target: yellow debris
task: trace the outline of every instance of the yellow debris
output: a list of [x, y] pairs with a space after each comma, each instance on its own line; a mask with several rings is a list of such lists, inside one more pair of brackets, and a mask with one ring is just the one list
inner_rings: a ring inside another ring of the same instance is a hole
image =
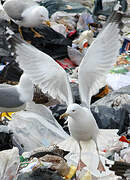
[[77, 169], [75, 166], [71, 165], [70, 168], [69, 174], [65, 177], [67, 179], [71, 179], [74, 174], [76, 173], [76, 169]]
[[92, 177], [90, 171], [87, 171], [83, 177], [79, 179], [82, 180], [92, 180]]
[[7, 112], [9, 113], [3, 112], [1, 116], [2, 116], [3, 119], [4, 117], [8, 119], [9, 120], [13, 119], [12, 118], [12, 114], [15, 112]]

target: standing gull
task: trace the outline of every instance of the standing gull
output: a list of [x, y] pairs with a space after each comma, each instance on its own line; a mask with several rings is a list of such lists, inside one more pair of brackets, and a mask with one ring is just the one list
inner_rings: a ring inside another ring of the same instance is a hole
[[[27, 102], [33, 99], [33, 85], [31, 80], [27, 79], [26, 75], [24, 74], [23, 74], [20, 79], [20, 80], [19, 84], [14, 86], [10, 85], [2, 84], [0, 86], [0, 111], [1, 113], [0, 118], [0, 122], [2, 118], [2, 113], [5, 112], [8, 114], [7, 112], [15, 112], [19, 111], [23, 109], [25, 109], [26, 103]], [[24, 88], [25, 87], [27, 88]]]
[[[90, 105], [91, 98], [94, 93], [99, 89], [99, 85], [101, 81], [105, 78], [110, 69], [115, 62], [118, 54], [120, 46], [119, 37], [119, 30], [118, 25], [122, 16], [121, 12], [116, 11], [108, 24], [92, 43], [84, 57], [79, 67], [78, 78], [79, 76], [79, 89], [82, 103], [79, 105], [73, 102], [72, 94], [70, 86], [67, 75], [63, 68], [54, 61], [51, 57], [37, 49], [23, 40], [18, 38], [15, 34], [10, 34], [8, 29], [6, 33], [11, 35], [7, 39], [15, 46], [17, 56], [16, 60], [24, 71], [25, 77], [27, 77], [25, 85], [24, 82], [21, 88], [21, 94], [24, 89], [28, 89], [29, 86], [27, 82], [30, 79], [34, 84], [38, 84], [42, 91], [49, 94], [54, 98], [66, 103], [68, 106], [66, 113], [61, 116], [61, 118], [67, 116], [69, 117], [67, 119], [70, 132], [74, 139], [78, 142], [80, 150], [80, 154], [79, 163], [81, 160], [81, 148], [80, 141], [87, 141], [92, 139], [95, 142], [98, 154], [99, 155], [99, 151], [97, 142], [97, 138], [99, 131], [96, 121], [93, 116], [91, 112]], [[99, 156], [99, 164], [97, 169], [101, 172], [105, 170]], [[24, 99], [24, 93], [23, 96]]]
[[45, 7], [41, 6], [37, 3], [32, 0], [6, 0], [3, 5], [3, 7], [8, 16], [19, 26], [19, 31], [21, 35], [21, 37], [23, 37], [22, 35], [21, 26], [26, 27], [30, 27], [33, 32], [35, 33], [35, 37], [41, 37], [41, 35], [32, 28], [35, 27], [39, 25], [43, 22], [49, 23], [48, 11]]

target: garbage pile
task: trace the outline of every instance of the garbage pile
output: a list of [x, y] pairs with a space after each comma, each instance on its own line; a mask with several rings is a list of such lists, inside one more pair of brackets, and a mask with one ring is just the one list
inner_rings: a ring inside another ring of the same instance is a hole
[[109, 149], [104, 150], [105, 152], [109, 157], [110, 158], [114, 159], [114, 163], [110, 164], [108, 162], [107, 166], [108, 166], [110, 170], [114, 171], [117, 176], [121, 176], [123, 180], [124, 179], [129, 179], [130, 175], [130, 170], [129, 172], [130, 164], [130, 158], [129, 160], [130, 148], [129, 146], [130, 142], [130, 129], [129, 129], [124, 133], [122, 134], [119, 140], [120, 141], [115, 141], [115, 142], [112, 147], [108, 148]]
[[[119, 55], [116, 62], [107, 75], [107, 80], [101, 82], [99, 90], [92, 96], [90, 108], [99, 128], [104, 130], [98, 139], [100, 156], [106, 171], [101, 173], [97, 170], [98, 162], [98, 155], [96, 152], [96, 147], [94, 143], [83, 144], [82, 149], [83, 153], [81, 157], [83, 161], [80, 171], [77, 170], [79, 153], [77, 149], [77, 142], [70, 136], [70, 132], [66, 122], [66, 117], [61, 121], [59, 116], [66, 112], [67, 106], [60, 103], [60, 100], [56, 100], [50, 97], [48, 93], [43, 93], [39, 86], [34, 85], [35, 90], [33, 100], [35, 102], [28, 103], [25, 111], [7, 113], [3, 113], [0, 120], [0, 180], [76, 180], [78, 175], [78, 180], [99, 180], [97, 179], [116, 180], [120, 178], [128, 180], [130, 177], [130, 71], [130, 32], [128, 23], [120, 30], [121, 40]], [[72, 91], [74, 102], [80, 104], [81, 102], [79, 90], [78, 73], [80, 65], [84, 56], [93, 42], [98, 36], [109, 19], [110, 14], [114, 11], [115, 4], [118, 4], [116, 0], [110, 2], [106, 1], [100, 1], [96, 0], [93, 2], [85, 1], [46, 0], [42, 1], [36, 1], [42, 6], [46, 7], [49, 13], [49, 21], [48, 25], [44, 23], [31, 29], [26, 27], [21, 26], [22, 37], [25, 41], [53, 58], [55, 62], [61, 66], [65, 70], [68, 75]], [[3, 84], [17, 85], [23, 72], [16, 60], [17, 59], [16, 50], [7, 39], [6, 31], [9, 27], [17, 36], [21, 38], [21, 34], [19, 30], [19, 25], [12, 20], [8, 21], [9, 18], [1, 6], [0, 11], [0, 83]], [[129, 4], [126, 0], [120, 2], [124, 13], [129, 11]], [[35, 35], [37, 31], [38, 36]]]

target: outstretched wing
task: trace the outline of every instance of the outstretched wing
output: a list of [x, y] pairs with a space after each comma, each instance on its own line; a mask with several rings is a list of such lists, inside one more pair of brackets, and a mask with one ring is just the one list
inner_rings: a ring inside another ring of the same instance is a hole
[[107, 74], [112, 66], [115, 62], [119, 53], [120, 44], [119, 39], [119, 30], [117, 21], [111, 20], [111, 21], [103, 30], [94, 41], [89, 48], [81, 63], [79, 67], [79, 89], [82, 103], [89, 108], [90, 108], [90, 103], [92, 95], [93, 95], [99, 90], [101, 81], [105, 79]]
[[33, 46], [27, 43], [23, 40], [17, 37], [16, 35], [12, 34], [10, 30], [8, 30], [8, 33], [11, 34], [8, 38], [15, 47], [17, 56], [16, 59], [20, 66], [32, 81], [33, 83], [38, 85], [41, 89], [43, 93], [47, 93], [55, 99], [56, 99], [62, 102], [66, 102], [67, 105], [73, 103], [72, 93], [71, 90], [67, 75], [63, 68], [58, 64], [48, 55], [42, 52]]

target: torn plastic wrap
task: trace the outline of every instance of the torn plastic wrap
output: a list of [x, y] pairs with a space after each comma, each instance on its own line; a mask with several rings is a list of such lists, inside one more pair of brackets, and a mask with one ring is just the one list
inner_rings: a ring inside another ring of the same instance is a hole
[[20, 162], [19, 153], [17, 148], [16, 147], [10, 150], [1, 151], [0, 154], [0, 179], [3, 180], [16, 180], [17, 172]]
[[21, 111], [14, 114], [11, 122], [9, 122], [9, 128], [13, 131], [14, 135], [23, 146], [25, 151], [30, 151], [36, 148], [43, 146], [47, 147], [53, 144], [57, 144], [57, 143], [62, 141], [68, 137], [68, 136], [59, 124], [54, 118], [52, 115], [50, 110], [46, 107], [42, 105], [38, 105], [33, 103], [26, 107], [27, 111]]
[[68, 14], [67, 12], [62, 11], [58, 11], [56, 12], [51, 16], [50, 20], [53, 22], [54, 22], [65, 25], [69, 31], [70, 29], [71, 31], [76, 29], [77, 25], [77, 21], [78, 19], [76, 18], [78, 17], [72, 14]]

